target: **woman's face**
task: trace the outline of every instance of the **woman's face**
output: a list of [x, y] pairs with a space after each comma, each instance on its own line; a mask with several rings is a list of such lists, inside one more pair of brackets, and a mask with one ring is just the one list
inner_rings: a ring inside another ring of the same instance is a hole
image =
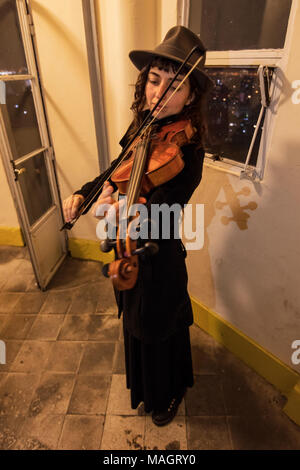
[[[170, 68], [168, 72], [161, 70], [157, 67], [151, 67], [149, 71], [145, 90], [146, 98], [146, 102], [150, 110], [152, 110], [162, 95], [168, 85], [175, 74]], [[189, 104], [191, 100], [190, 95], [190, 85], [188, 77], [170, 100], [165, 107], [159, 114], [158, 118], [160, 119], [172, 115], [180, 113], [185, 105]], [[155, 117], [162, 106], [166, 102], [182, 79], [184, 75], [179, 75], [159, 106], [154, 113]]]

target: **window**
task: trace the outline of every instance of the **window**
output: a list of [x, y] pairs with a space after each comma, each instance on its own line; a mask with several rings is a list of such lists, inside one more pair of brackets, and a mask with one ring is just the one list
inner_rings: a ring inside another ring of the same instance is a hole
[[183, 0], [181, 4], [182, 22], [201, 37], [207, 49], [206, 66], [205, 70], [216, 84], [208, 98], [207, 117], [211, 140], [207, 150], [206, 161], [214, 166], [241, 175], [241, 168], [246, 169], [245, 161], [252, 177], [263, 178], [266, 146], [261, 144], [267, 139], [272, 123], [270, 109], [262, 106], [262, 90], [260, 73], [265, 66], [264, 73], [267, 77], [270, 87], [267, 87], [273, 98], [278, 91], [276, 87], [276, 68], [280, 66], [291, 8], [293, 4], [292, 0], [213, 0]]

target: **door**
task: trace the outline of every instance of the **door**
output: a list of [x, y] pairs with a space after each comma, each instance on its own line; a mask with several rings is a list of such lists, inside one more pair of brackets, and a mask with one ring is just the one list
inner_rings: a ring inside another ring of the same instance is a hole
[[66, 236], [60, 229], [63, 224], [61, 207], [55, 172], [54, 154], [50, 143], [40, 87], [32, 40], [32, 24], [25, 0], [0, 0], [0, 149], [5, 170], [17, 211], [21, 226], [29, 251], [36, 279], [40, 288], [44, 290], [66, 256], [67, 251]]

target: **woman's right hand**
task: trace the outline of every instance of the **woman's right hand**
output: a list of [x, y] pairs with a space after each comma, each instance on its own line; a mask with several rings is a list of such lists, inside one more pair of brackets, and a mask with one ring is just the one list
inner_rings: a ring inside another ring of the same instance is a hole
[[[101, 206], [105, 204], [106, 205], [110, 205], [110, 206], [114, 204], [118, 207], [118, 202], [115, 201], [111, 196], [114, 191], [114, 190], [113, 186], [108, 182], [110, 181], [105, 181], [100, 195], [95, 203], [93, 204], [92, 209], [92, 215], [95, 217], [100, 220], [104, 218], [107, 214], [107, 210], [101, 212]], [[97, 212], [104, 214], [100, 216], [96, 214], [98, 213]]]
[[85, 199], [84, 196], [77, 194], [73, 194], [63, 201], [63, 209], [64, 217], [66, 222], [70, 222], [77, 216], [79, 207]]

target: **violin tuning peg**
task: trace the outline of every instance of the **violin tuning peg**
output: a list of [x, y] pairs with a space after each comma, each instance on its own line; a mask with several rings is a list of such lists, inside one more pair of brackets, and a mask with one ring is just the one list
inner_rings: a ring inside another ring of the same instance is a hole
[[137, 249], [131, 254], [136, 255], [138, 255], [151, 256], [157, 253], [159, 250], [158, 244], [153, 242], [146, 242], [144, 246]]
[[105, 277], [109, 278], [110, 277], [109, 274], [109, 267], [110, 265], [108, 264], [106, 264], [102, 266], [102, 273]]
[[151, 256], [155, 254], [159, 251], [159, 247], [157, 243], [152, 242], [148, 242], [144, 244], [146, 245], [145, 246], [146, 254]]
[[116, 241], [110, 240], [108, 238], [102, 241], [101, 240], [100, 247], [101, 251], [106, 253], [107, 252], [111, 251], [112, 248], [116, 245]]

